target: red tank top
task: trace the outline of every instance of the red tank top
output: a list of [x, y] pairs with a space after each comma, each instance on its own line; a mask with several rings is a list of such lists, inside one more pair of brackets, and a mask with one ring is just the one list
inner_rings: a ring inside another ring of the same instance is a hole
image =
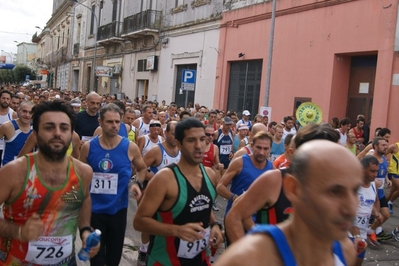
[[357, 139], [362, 138], [363, 138], [363, 131], [361, 128], [359, 132], [356, 131], [356, 127], [353, 128], [353, 133], [354, 133]]
[[203, 159], [202, 164], [207, 167], [212, 167], [214, 164], [214, 144], [212, 143], [211, 142], [209, 150], [205, 153]]
[[31, 217], [33, 213], [38, 213], [44, 226], [42, 234], [34, 244], [29, 245], [29, 242], [21, 242], [15, 239], [7, 238], [2, 238], [0, 245], [0, 265], [33, 265], [54, 264], [65, 265], [75, 256], [74, 251], [74, 242], [77, 229], [77, 223], [79, 212], [84, 200], [84, 192], [81, 179], [75, 171], [72, 157], [69, 157], [67, 176], [63, 185], [56, 188], [49, 187], [44, 183], [36, 166], [36, 154], [27, 154], [28, 170], [25, 183], [17, 197], [11, 201], [4, 204], [3, 214], [6, 221], [21, 226]]

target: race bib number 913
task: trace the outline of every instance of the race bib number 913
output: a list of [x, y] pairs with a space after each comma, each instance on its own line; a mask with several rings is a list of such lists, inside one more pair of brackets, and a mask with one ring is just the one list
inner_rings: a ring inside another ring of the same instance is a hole
[[209, 243], [210, 233], [210, 228], [208, 227], [203, 235], [203, 239], [198, 240], [193, 242], [183, 241], [185, 240], [180, 240], [179, 248], [178, 253], [178, 257], [183, 258], [191, 259], [198, 255], [200, 253], [207, 247]]

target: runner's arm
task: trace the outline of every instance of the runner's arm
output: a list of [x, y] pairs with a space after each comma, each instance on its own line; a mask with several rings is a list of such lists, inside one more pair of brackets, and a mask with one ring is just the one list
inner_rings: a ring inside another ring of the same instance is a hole
[[20, 151], [17, 157], [21, 157], [28, 153], [32, 152], [37, 143], [36, 140], [36, 134], [32, 132], [28, 137], [24, 145]]
[[234, 179], [237, 174], [241, 171], [243, 164], [242, 158], [235, 159], [237, 160], [232, 161], [224, 174], [221, 179], [216, 188], [218, 194], [228, 200], [231, 199], [235, 200], [232, 197], [236, 197], [227, 187], [230, 182]]
[[281, 180], [282, 180], [280, 171], [268, 171], [264, 173], [254, 181], [245, 193], [244, 193], [235, 200], [230, 210], [225, 218], [226, 231], [230, 241], [232, 242], [236, 241], [245, 235], [244, 228], [245, 228], [244, 223], [249, 217], [252, 222], [251, 215], [265, 207], [270, 207], [277, 201], [279, 193], [280, 193], [282, 184]]

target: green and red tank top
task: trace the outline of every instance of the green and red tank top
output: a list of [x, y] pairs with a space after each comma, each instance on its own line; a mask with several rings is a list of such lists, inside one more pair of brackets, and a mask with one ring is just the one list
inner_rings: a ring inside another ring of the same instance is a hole
[[162, 223], [180, 225], [197, 222], [201, 222], [208, 233], [204, 235], [204, 239], [191, 243], [184, 241], [179, 238], [172, 236], [151, 236], [147, 265], [165, 265], [182, 266], [209, 265], [209, 250], [208, 246], [210, 217], [213, 203], [216, 196], [216, 191], [202, 164], [199, 165], [203, 177], [200, 191], [196, 191], [182, 173], [176, 163], [166, 166], [172, 170], [176, 179], [178, 186], [178, 196], [176, 202], [169, 211], [157, 211], [154, 216], [156, 220]]
[[81, 179], [75, 169], [72, 157], [68, 157], [67, 175], [63, 184], [58, 187], [51, 187], [44, 182], [40, 175], [36, 160], [36, 153], [24, 155], [27, 157], [27, 175], [23, 187], [17, 196], [9, 202], [5, 202], [3, 209], [4, 219], [10, 223], [20, 226], [24, 225], [29, 218], [35, 213], [39, 214], [40, 218], [44, 225], [42, 234], [37, 241], [23, 242], [10, 238], [1, 238], [0, 247], [0, 265], [66, 265], [75, 257], [74, 247], [74, 243], [76, 235], [79, 211], [83, 203], [84, 197], [84, 192]]

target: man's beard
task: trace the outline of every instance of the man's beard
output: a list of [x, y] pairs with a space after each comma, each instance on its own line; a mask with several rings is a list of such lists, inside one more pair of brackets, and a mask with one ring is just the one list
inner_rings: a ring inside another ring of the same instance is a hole
[[69, 147], [70, 143], [63, 143], [65, 144], [62, 148], [58, 149], [51, 148], [51, 146], [46, 143], [38, 134], [37, 137], [37, 144], [39, 148], [39, 152], [44, 155], [44, 156], [48, 161], [55, 162], [59, 162], [63, 160]]
[[6, 102], [4, 102], [0, 104], [1, 107], [4, 108], [4, 109], [9, 107], [9, 104]]

